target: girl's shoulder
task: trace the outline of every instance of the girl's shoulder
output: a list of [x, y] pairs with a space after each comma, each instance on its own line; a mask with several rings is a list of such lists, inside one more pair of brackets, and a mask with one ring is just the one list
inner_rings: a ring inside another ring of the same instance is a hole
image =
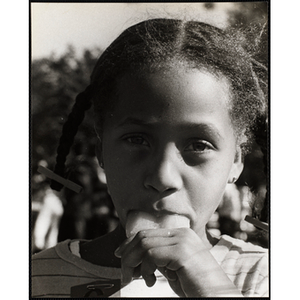
[[234, 238], [228, 235], [222, 235], [218, 243], [219, 246], [226, 246], [232, 251], [237, 250], [235, 251], [246, 252], [265, 253], [269, 252], [267, 248], [264, 248], [258, 245], [254, 245], [253, 243], [249, 242], [236, 238]]
[[211, 249], [211, 253], [217, 261], [222, 267], [224, 271], [232, 276], [246, 276], [246, 274], [251, 274], [255, 272], [259, 277], [263, 278], [268, 277], [269, 255], [268, 257], [269, 250], [260, 246], [238, 239], [225, 235], [220, 238], [218, 243]]
[[218, 262], [222, 264], [227, 263], [233, 264], [233, 263], [242, 265], [246, 263], [247, 265], [251, 264], [252, 265], [257, 264], [258, 262], [266, 264], [268, 263], [268, 254], [269, 250], [258, 245], [255, 245], [249, 242], [244, 241], [236, 238], [231, 237], [227, 235], [222, 235], [219, 240], [219, 241], [211, 250], [212, 254]]
[[268, 249], [262, 247], [248, 242], [225, 235], [220, 238], [218, 243], [211, 249], [211, 252], [222, 268], [223, 270], [231, 280], [236, 285], [243, 295], [248, 297], [267, 296], [268, 294], [268, 287], [269, 283], [268, 278], [269, 268]]
[[76, 244], [80, 242], [80, 240], [73, 240], [67, 239], [67, 240], [60, 242], [53, 247], [45, 249], [39, 252], [32, 255], [32, 261], [52, 259], [60, 259], [58, 258], [66, 259], [74, 254], [72, 253], [71, 249], [72, 249], [74, 244]]
[[120, 269], [118, 268], [96, 265], [81, 258], [79, 250], [79, 243], [87, 242], [87, 240], [71, 240], [69, 239], [59, 243], [55, 246], [51, 248], [42, 251], [32, 256], [32, 265], [33, 275], [43, 275], [42, 273], [52, 274], [59, 273], [62, 269], [67, 270], [70, 274], [74, 273], [87, 275], [88, 274], [100, 277], [107, 276], [110, 278], [120, 278]]
[[45, 250], [32, 256], [32, 266], [31, 270], [32, 288], [32, 297], [70, 297], [71, 289], [94, 282], [97, 280], [120, 280], [121, 276], [121, 270], [116, 268], [97, 265], [91, 263], [81, 258], [78, 252], [79, 245], [79, 240], [66, 240], [66, 241], [59, 243], [54, 247]]

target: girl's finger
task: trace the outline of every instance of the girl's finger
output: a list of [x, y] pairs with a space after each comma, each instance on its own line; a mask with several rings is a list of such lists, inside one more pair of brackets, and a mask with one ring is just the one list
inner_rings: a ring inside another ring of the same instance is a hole
[[170, 281], [175, 281], [179, 278], [178, 277], [175, 271], [173, 271], [167, 268], [164, 268], [164, 276]]
[[148, 287], [150, 287], [154, 285], [156, 281], [156, 277], [154, 274], [157, 268], [155, 264], [150, 260], [149, 261], [149, 257], [146, 256], [143, 260], [141, 266], [141, 274], [145, 281]]
[[[176, 244], [173, 244], [169, 245], [158, 247], [151, 249], [151, 254], [150, 259], [157, 267], [162, 268], [166, 268], [170, 270], [169, 265], [174, 261], [178, 261], [177, 255], [179, 254], [175, 251], [177, 251]], [[173, 267], [172, 271], [177, 271]], [[170, 274], [170, 278], [172, 278], [172, 274]]]
[[134, 277], [134, 273], [135, 269], [134, 267], [126, 266], [122, 264], [121, 271], [121, 280], [122, 284], [126, 284], [130, 283], [133, 277]]
[[[181, 287], [181, 285], [178, 278], [176, 274], [177, 273], [166, 268], [160, 268], [159, 266], [158, 270], [168, 279], [170, 287], [171, 287], [176, 294], [180, 297], [186, 297], [184, 292], [183, 291]], [[170, 279], [167, 277], [168, 275], [170, 278]], [[176, 275], [176, 279], [174, 279], [175, 277]], [[170, 274], [173, 273], [172, 275]]]
[[[146, 248], [149, 241], [143, 242], [144, 246], [136, 247], [133, 249], [128, 250], [128, 249], [124, 250], [121, 258], [122, 270], [123, 279], [123, 283], [129, 283], [134, 275], [135, 268], [141, 265], [141, 274], [146, 281], [147, 285], [152, 286], [155, 282], [153, 274], [157, 268], [155, 262], [152, 257], [146, 254], [151, 248], [151, 251], [157, 249], [149, 247], [148, 250]], [[163, 238], [149, 238], [151, 239], [155, 239], [155, 242], [149, 242], [157, 245], [155, 246], [160, 248], [159, 245], [164, 243]]]
[[[132, 248], [129, 244], [128, 247], [123, 249], [121, 256], [122, 262], [125, 266], [135, 267], [142, 263], [146, 256], [150, 255], [149, 259], [154, 262], [157, 255], [166, 258], [163, 251], [167, 251], [169, 247], [176, 245], [176, 241], [171, 238], [157, 237], [153, 237], [147, 238], [142, 239], [142, 240]], [[154, 254], [157, 253], [152, 259], [151, 251], [154, 251]], [[163, 247], [166, 250], [159, 250]], [[171, 254], [167, 254], [170, 256], [174, 256]], [[172, 251], [173, 248], [169, 250]]]
[[[153, 238], [148, 238], [143, 241], [143, 246], [137, 247], [130, 251], [125, 250], [122, 256], [122, 265], [123, 283], [129, 283], [134, 275], [134, 270], [140, 265], [141, 274], [145, 280], [147, 285], [151, 286], [155, 284], [156, 280], [154, 273], [158, 266], [163, 267], [170, 263], [170, 259], [174, 255], [165, 255], [165, 253], [174, 251], [174, 247], [164, 240], [167, 239], [160, 237], [155, 237]], [[174, 279], [171, 273], [168, 278]], [[155, 245], [155, 247], [150, 247], [151, 244]], [[160, 246], [164, 244], [167, 246]]]
[[158, 229], [155, 229], [143, 230], [139, 232], [133, 237], [131, 237], [125, 240], [115, 252], [115, 255], [118, 257], [122, 256], [124, 249], [130, 244], [130, 248], [134, 248], [140, 241], [140, 240], [144, 238], [157, 237], [162, 237], [169, 238], [174, 236], [179, 231], [176, 229], [171, 229], [162, 228]]
[[140, 265], [135, 268], [134, 269], [133, 278], [139, 278], [141, 275], [141, 265]]
[[156, 277], [154, 273], [152, 274], [144, 275], [143, 277], [145, 281], [147, 286], [150, 287], [151, 287], [155, 284], [156, 280]]
[[161, 272], [162, 275], [168, 279], [168, 281], [176, 281], [178, 278], [177, 274], [176, 273], [176, 272], [171, 270], [166, 267], [160, 267], [156, 268]]
[[116, 249], [114, 253], [116, 257], [121, 258], [123, 249], [134, 239], [134, 236], [131, 237], [127, 239]]

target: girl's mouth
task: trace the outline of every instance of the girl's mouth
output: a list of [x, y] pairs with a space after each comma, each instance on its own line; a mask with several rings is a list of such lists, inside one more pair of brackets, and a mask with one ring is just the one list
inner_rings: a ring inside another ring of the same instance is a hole
[[138, 211], [134, 210], [129, 212], [127, 216], [126, 229], [126, 236], [129, 237], [133, 236], [137, 233], [142, 230], [153, 229], [164, 228], [168, 228], [168, 229], [185, 227], [190, 228], [190, 220], [185, 216], [177, 214], [166, 213], [162, 215], [158, 216], [142, 211]]

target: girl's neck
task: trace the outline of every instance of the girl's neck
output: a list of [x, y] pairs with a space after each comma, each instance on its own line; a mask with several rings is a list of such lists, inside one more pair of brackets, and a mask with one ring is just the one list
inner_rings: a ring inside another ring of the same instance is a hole
[[115, 251], [126, 238], [125, 232], [122, 226], [119, 224], [115, 230], [105, 235], [98, 238], [81, 244], [80, 247], [80, 252], [81, 258], [85, 260], [94, 264], [103, 266], [110, 267], [120, 268], [121, 264], [121, 260], [114, 255]]

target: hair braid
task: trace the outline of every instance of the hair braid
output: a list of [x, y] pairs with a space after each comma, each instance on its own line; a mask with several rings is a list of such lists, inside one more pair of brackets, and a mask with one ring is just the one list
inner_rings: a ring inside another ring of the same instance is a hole
[[[85, 112], [87, 110], [92, 106], [93, 85], [89, 85], [84, 91], [78, 94], [76, 98], [75, 103], [69, 116], [65, 124], [63, 125], [62, 134], [59, 141], [59, 145], [57, 149], [56, 164], [53, 172], [60, 176], [65, 177], [65, 164], [67, 156], [69, 153], [79, 126], [82, 122], [84, 118]], [[55, 190], [60, 191], [63, 185], [53, 180], [52, 180], [51, 184], [51, 188]]]

